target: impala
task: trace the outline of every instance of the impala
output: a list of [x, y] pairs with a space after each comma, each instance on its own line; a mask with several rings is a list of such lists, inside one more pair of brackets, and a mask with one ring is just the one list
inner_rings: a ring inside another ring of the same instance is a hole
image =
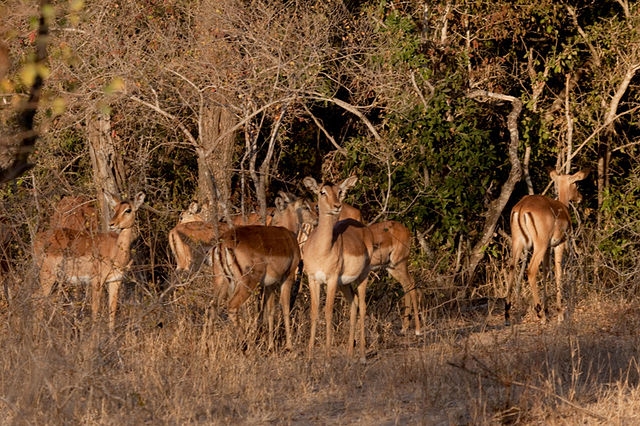
[[292, 194], [280, 191], [278, 196], [275, 200], [276, 207], [272, 216], [271, 225], [284, 227], [296, 234], [299, 246], [302, 247], [306, 241], [311, 230], [317, 223], [317, 217], [315, 211], [305, 199], [297, 197]]
[[[406, 333], [409, 327], [409, 316], [413, 313], [415, 324], [415, 335], [421, 335], [421, 330], [418, 305], [419, 295], [413, 279], [408, 270], [408, 264], [411, 247], [411, 233], [404, 225], [396, 221], [386, 221], [369, 225], [373, 236], [373, 254], [371, 260], [371, 270], [377, 270], [384, 269], [402, 285], [404, 294], [403, 299], [404, 306], [402, 314], [402, 334]], [[350, 218], [362, 222], [362, 216], [360, 210], [343, 202], [339, 217], [339, 221]]]
[[277, 226], [249, 225], [230, 229], [222, 235], [213, 255], [214, 277], [214, 285], [219, 289], [227, 279], [229, 298], [227, 305], [229, 316], [239, 333], [243, 335], [238, 318], [238, 310], [260, 284], [264, 288], [269, 334], [269, 351], [274, 347], [274, 289], [280, 285], [280, 300], [285, 326], [287, 350], [292, 350], [290, 314], [291, 293], [300, 259], [300, 252], [294, 233], [285, 228]]
[[558, 318], [562, 319], [562, 260], [566, 245], [567, 237], [571, 229], [571, 220], [568, 208], [570, 201], [580, 202], [582, 198], [575, 183], [584, 179], [589, 175], [589, 169], [585, 169], [572, 175], [562, 175], [553, 170], [550, 175], [555, 184], [558, 197], [556, 200], [540, 195], [528, 195], [524, 197], [513, 207], [510, 218], [512, 238], [512, 260], [505, 303], [505, 324], [510, 325], [511, 294], [515, 283], [517, 266], [524, 250], [534, 250], [527, 270], [528, 282], [530, 287], [534, 309], [539, 319], [546, 321], [545, 314], [539, 295], [537, 283], [537, 274], [542, 262], [545, 268], [548, 264], [550, 249], [554, 248], [556, 295], [558, 308], [561, 313]]
[[402, 285], [404, 293], [403, 299], [404, 307], [402, 314], [402, 334], [406, 333], [409, 327], [409, 317], [412, 312], [415, 324], [415, 334], [420, 336], [421, 330], [418, 306], [418, 291], [408, 269], [408, 264], [411, 247], [411, 233], [404, 225], [396, 221], [384, 221], [386, 222], [375, 223], [369, 226], [373, 236], [374, 248], [371, 263], [372, 270], [384, 269]]
[[234, 226], [238, 226], [260, 224], [270, 225], [275, 210], [272, 206], [266, 209], [266, 216], [263, 222], [263, 220], [259, 213], [254, 212], [247, 214], [238, 214], [231, 217], [233, 227]]
[[99, 225], [98, 214], [93, 202], [90, 198], [83, 196], [65, 196], [58, 202], [54, 208], [54, 212], [50, 220], [50, 229], [64, 228], [94, 233], [98, 231]]
[[[353, 219], [339, 220], [346, 191], [357, 183], [357, 177], [352, 176], [337, 185], [327, 184], [318, 185], [314, 178], [306, 177], [303, 181], [304, 185], [317, 195], [318, 215], [318, 225], [311, 233], [303, 249], [304, 270], [308, 276], [311, 300], [311, 327], [309, 347], [310, 356], [314, 346], [320, 298], [320, 285], [327, 284], [325, 309], [326, 329], [326, 343], [325, 348], [328, 354], [332, 343], [333, 308], [336, 292], [339, 288], [350, 305], [350, 320], [349, 339], [347, 343], [347, 351], [349, 356], [353, 355], [353, 345], [355, 338], [356, 319], [359, 311], [359, 325], [360, 331], [359, 342], [360, 360], [365, 363], [365, 340], [366, 292], [367, 278], [370, 271], [373, 248], [373, 236], [368, 227]], [[352, 284], [357, 287], [357, 297], [353, 293]]]
[[92, 320], [96, 321], [100, 307], [103, 286], [108, 285], [109, 329], [114, 330], [119, 290], [123, 279], [131, 264], [131, 245], [135, 237], [134, 225], [137, 211], [144, 201], [146, 195], [140, 191], [133, 201], [122, 201], [107, 193], [107, 198], [114, 211], [114, 215], [109, 225], [111, 232], [99, 232], [93, 233], [68, 229], [54, 229], [37, 234], [34, 243], [34, 250], [39, 271], [40, 292], [42, 297], [48, 297], [56, 281], [91, 283], [91, 292]]
[[[177, 264], [176, 272], [178, 276], [185, 277], [199, 269], [202, 264], [210, 261], [208, 254], [214, 246], [216, 242], [216, 230], [213, 223], [204, 221], [200, 213], [199, 203], [193, 202], [186, 211], [182, 212], [180, 216], [179, 222], [168, 234], [169, 245]], [[230, 228], [227, 224], [220, 222], [217, 227], [220, 234]]]
[[[186, 211], [182, 212], [178, 224], [169, 231], [168, 237], [170, 248], [176, 260], [176, 273], [180, 276], [185, 277], [198, 270], [203, 263], [209, 264], [211, 259], [208, 255], [217, 242], [214, 223], [205, 221], [200, 213], [200, 207], [197, 202], [193, 202]], [[274, 217], [278, 217], [278, 225], [285, 226], [293, 232], [298, 232], [296, 219], [301, 215], [302, 224], [311, 221], [307, 213], [303, 212], [301, 204], [296, 201], [283, 204], [276, 208], [267, 209], [268, 215], [266, 219], [267, 225], [271, 224]], [[241, 226], [248, 219], [260, 222], [260, 216], [252, 214], [246, 217], [236, 216], [232, 219], [233, 226]], [[218, 222], [218, 236], [233, 227], [224, 222]], [[252, 221], [251, 225], [257, 223]]]
[[316, 219], [311, 212], [306, 201], [281, 191], [275, 201], [276, 207], [273, 213], [270, 226], [251, 225], [238, 227], [230, 230], [221, 236], [220, 241], [214, 252], [214, 265], [215, 285], [220, 287], [227, 278], [229, 286], [229, 297], [228, 308], [229, 314], [236, 328], [240, 330], [238, 310], [260, 284], [265, 289], [266, 301], [266, 310], [269, 332], [269, 349], [273, 349], [274, 339], [274, 291], [278, 284], [281, 288], [280, 299], [285, 324], [286, 340], [286, 349], [291, 350], [290, 310], [297, 294], [295, 275], [301, 261], [299, 242], [304, 232], [312, 227]]
[[[342, 203], [342, 208], [338, 220], [353, 219], [359, 222], [363, 222], [362, 217], [361, 211], [357, 208], [346, 203]], [[318, 215], [318, 202], [313, 202], [312, 205], [312, 210]]]

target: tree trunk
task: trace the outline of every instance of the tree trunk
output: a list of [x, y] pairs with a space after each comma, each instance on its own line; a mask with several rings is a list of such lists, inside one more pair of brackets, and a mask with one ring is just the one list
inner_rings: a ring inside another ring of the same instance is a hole
[[498, 198], [490, 203], [488, 210], [485, 215], [486, 219], [485, 225], [480, 239], [474, 246], [470, 255], [467, 283], [472, 283], [475, 276], [477, 265], [484, 256], [484, 250], [494, 237], [495, 228], [502, 213], [511, 196], [516, 184], [520, 181], [522, 174], [522, 167], [518, 155], [519, 140], [518, 121], [522, 108], [522, 103], [518, 98], [484, 91], [477, 90], [468, 94], [472, 99], [481, 96], [512, 102], [512, 109], [508, 116], [507, 125], [510, 135], [510, 141], [508, 151], [511, 168], [508, 179], [502, 187], [501, 192]]
[[[216, 222], [222, 215], [228, 219], [230, 215], [229, 204], [231, 193], [231, 180], [233, 173], [233, 158], [235, 150], [235, 131], [221, 138], [225, 132], [236, 124], [235, 118], [229, 109], [222, 105], [210, 105], [204, 108], [202, 116], [202, 132], [199, 139], [200, 147], [198, 151], [198, 174], [199, 178], [198, 189], [198, 198], [204, 206], [208, 206], [205, 212], [205, 220], [212, 220]], [[210, 153], [207, 157], [206, 153]]]
[[104, 192], [108, 192], [119, 197], [126, 190], [125, 171], [123, 163], [111, 137], [110, 116], [102, 114], [98, 114], [90, 117], [87, 126], [87, 133], [93, 170], [93, 178], [96, 189], [98, 206], [101, 214], [100, 227], [101, 231], [107, 231], [110, 218], [110, 211], [109, 204]]

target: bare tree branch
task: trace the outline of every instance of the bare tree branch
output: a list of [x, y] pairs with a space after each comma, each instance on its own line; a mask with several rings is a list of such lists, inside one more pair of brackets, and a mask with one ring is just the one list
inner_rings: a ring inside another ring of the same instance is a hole
[[321, 122], [315, 116], [309, 109], [306, 104], [302, 106], [310, 117], [311, 117], [315, 124], [323, 133], [335, 148], [342, 154], [346, 154], [346, 150], [337, 143], [333, 137], [325, 128]]
[[327, 97], [321, 94], [317, 93], [313, 93], [307, 98], [315, 100], [333, 103], [350, 112], [358, 117], [366, 126], [372, 134], [377, 141], [383, 140], [373, 125], [366, 117], [357, 107], [339, 99], [331, 97]]

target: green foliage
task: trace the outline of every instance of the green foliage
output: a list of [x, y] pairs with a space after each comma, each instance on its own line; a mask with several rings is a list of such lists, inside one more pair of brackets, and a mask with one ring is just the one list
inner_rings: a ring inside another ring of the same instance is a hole
[[603, 203], [601, 209], [603, 225], [601, 229], [598, 247], [609, 265], [615, 265], [617, 271], [636, 267], [640, 249], [638, 242], [638, 235], [640, 235], [640, 183], [637, 176], [640, 170], [636, 169], [629, 182], [624, 186], [624, 190], [619, 192], [605, 191]]
[[[353, 139], [348, 146], [350, 154], [345, 166], [346, 170], [359, 169], [362, 174], [361, 183], [365, 193], [357, 197], [369, 200], [365, 205], [374, 206], [373, 200], [379, 199], [388, 191], [387, 171], [392, 170], [390, 198], [387, 206], [391, 217], [398, 217], [411, 228], [424, 229], [436, 224], [431, 238], [434, 245], [449, 243], [453, 248], [456, 236], [462, 233], [468, 233], [482, 222], [483, 203], [485, 191], [491, 179], [496, 179], [503, 161], [500, 157], [497, 144], [493, 143], [488, 130], [483, 129], [478, 119], [481, 114], [476, 103], [470, 102], [464, 98], [453, 99], [449, 95], [450, 91], [444, 88], [432, 100], [426, 109], [420, 105], [405, 115], [388, 115], [389, 130], [385, 147], [371, 146], [371, 142], [357, 138]], [[382, 158], [379, 153], [383, 150], [388, 150], [388, 157]], [[449, 121], [446, 117], [452, 117], [455, 112], [456, 119]], [[366, 216], [370, 217], [378, 212], [371, 212]]]

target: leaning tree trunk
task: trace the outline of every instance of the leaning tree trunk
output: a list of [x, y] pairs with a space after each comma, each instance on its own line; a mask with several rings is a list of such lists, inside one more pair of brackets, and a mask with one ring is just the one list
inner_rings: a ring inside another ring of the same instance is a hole
[[122, 191], [126, 190], [125, 173], [123, 162], [114, 144], [111, 134], [111, 127], [110, 116], [98, 113], [97, 115], [90, 117], [87, 126], [87, 133], [93, 172], [93, 177], [97, 195], [98, 206], [101, 214], [100, 227], [101, 231], [107, 231], [110, 219], [110, 208], [105, 193], [108, 192], [120, 197]]
[[508, 116], [507, 125], [510, 135], [510, 141], [508, 149], [508, 154], [511, 165], [511, 169], [507, 180], [502, 187], [500, 195], [496, 200], [492, 201], [486, 214], [486, 219], [484, 228], [480, 239], [473, 248], [470, 257], [468, 271], [468, 283], [473, 282], [477, 266], [480, 261], [484, 256], [484, 250], [493, 238], [494, 232], [499, 219], [511, 196], [516, 185], [520, 181], [522, 174], [522, 167], [518, 155], [519, 140], [518, 121], [522, 108], [522, 103], [518, 98], [479, 90], [475, 90], [468, 95], [472, 98], [487, 97], [492, 99], [505, 100], [512, 103], [512, 109]]

